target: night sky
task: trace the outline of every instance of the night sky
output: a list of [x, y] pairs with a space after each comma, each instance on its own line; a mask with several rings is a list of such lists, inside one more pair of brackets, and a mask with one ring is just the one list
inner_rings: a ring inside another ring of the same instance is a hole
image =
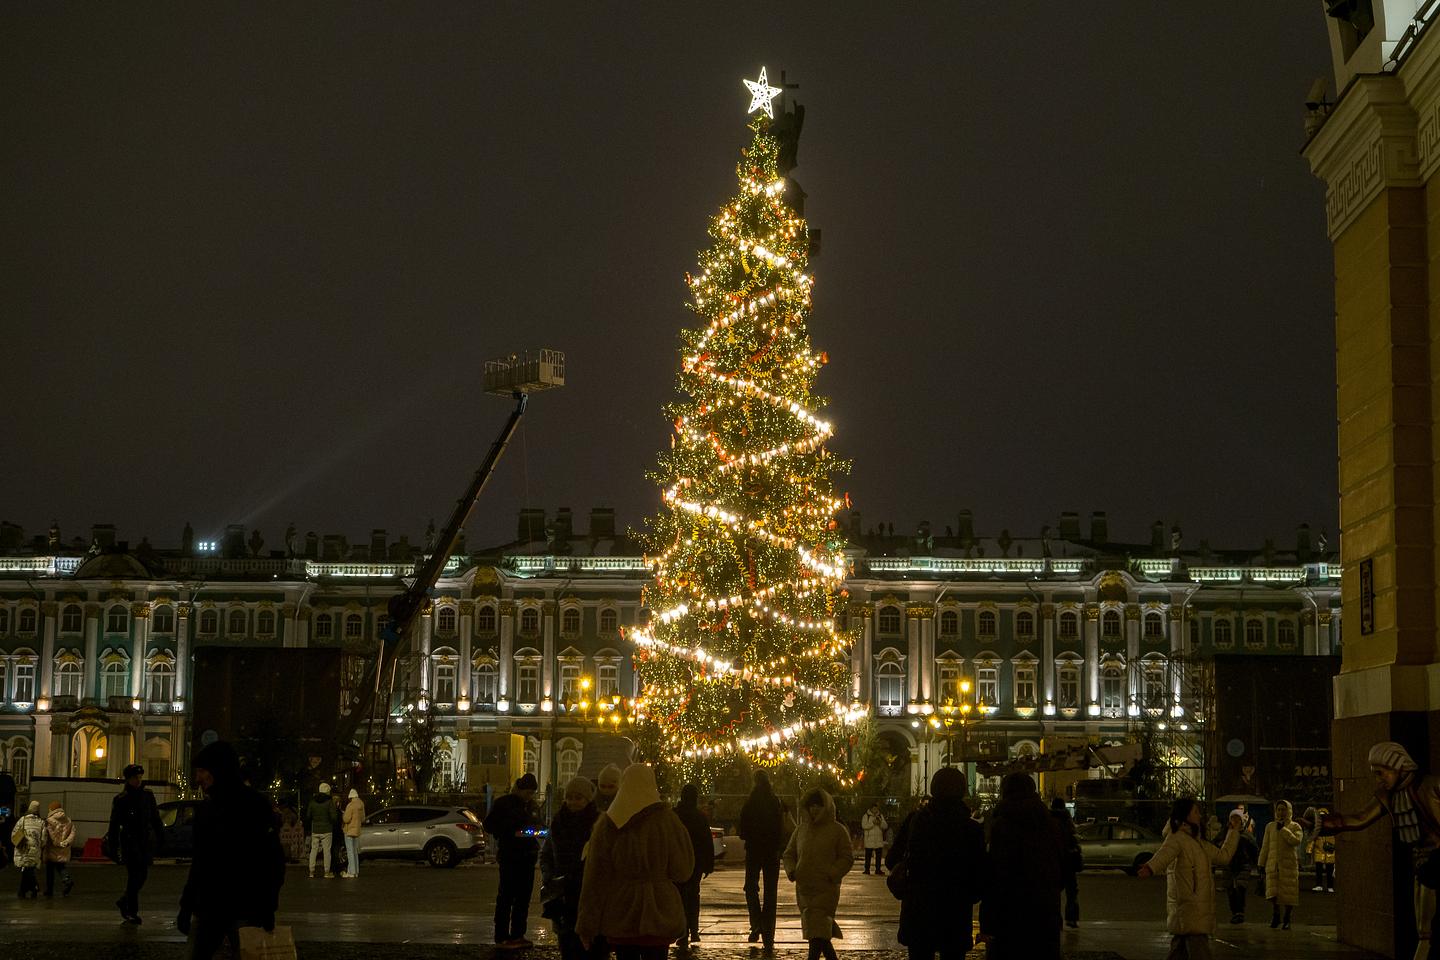
[[1321, 187], [1300, 155], [1304, 93], [1330, 67], [1321, 8], [1312, 0], [1267, 0], [1231, 17], [1206, 4], [1021, 2], [930, 5], [629, 3], [265, 6], [6, 5], [0, 12], [0, 275], [7, 412], [0, 424], [0, 516], [38, 534], [57, 519], [66, 538], [111, 521], [124, 539], [174, 546], [187, 519], [202, 539], [235, 522], [259, 527], [275, 548], [286, 524], [363, 539], [374, 526], [418, 539], [428, 519], [444, 520], [509, 409], [479, 390], [484, 359], [537, 345], [567, 351], [569, 386], [534, 398], [525, 425], [469, 525], [470, 546], [511, 538], [520, 506], [615, 506], [623, 526], [658, 508], [658, 490], [643, 478], [671, 430], [660, 407], [673, 393], [685, 288], [710, 215], [734, 193], [737, 151], [748, 142], [742, 77], [786, 71], [807, 111], [797, 170], [811, 227], [823, 232], [811, 336], [832, 357], [818, 387], [833, 398], [834, 450], [855, 464], [845, 483], [865, 523], [949, 525], [961, 507], [974, 510], [977, 535], [1034, 536], [1064, 510], [1107, 510], [1113, 535], [1144, 540], [1156, 518], [1219, 546], [1292, 544], [1297, 523], [1336, 529], [1333, 286]]

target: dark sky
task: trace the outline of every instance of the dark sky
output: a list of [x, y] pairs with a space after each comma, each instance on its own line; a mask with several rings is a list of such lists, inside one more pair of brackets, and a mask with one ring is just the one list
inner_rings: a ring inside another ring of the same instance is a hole
[[613, 506], [630, 525], [659, 503], [644, 475], [671, 429], [659, 408], [673, 393], [685, 289], [710, 214], [734, 192], [737, 151], [747, 142], [744, 77], [786, 69], [808, 111], [796, 176], [808, 193], [807, 219], [823, 233], [811, 335], [832, 361], [819, 384], [834, 400], [835, 450], [855, 463], [846, 487], [866, 522], [949, 524], [967, 506], [981, 535], [1033, 536], [1063, 510], [1108, 510], [1112, 533], [1143, 539], [1157, 517], [1218, 546], [1292, 542], [1296, 523], [1336, 527], [1332, 275], [1321, 188], [1301, 156], [1303, 94], [1330, 67], [1322, 13], [1313, 0], [1266, 0], [1232, 19], [1201, 3], [966, 2], [941, 5], [615, 3], [231, 6], [7, 5], [0, 13], [0, 291], [5, 349], [0, 516], [37, 533], [57, 518], [67, 537], [99, 521], [171, 545], [188, 519], [202, 537], [233, 521], [260, 527], [275, 547], [285, 524], [360, 537], [376, 526], [417, 536], [430, 516], [442, 521], [502, 423], [508, 405], [479, 393], [482, 360], [534, 345], [567, 351], [569, 386], [539, 397], [469, 527], [471, 543], [510, 537], [520, 506]]

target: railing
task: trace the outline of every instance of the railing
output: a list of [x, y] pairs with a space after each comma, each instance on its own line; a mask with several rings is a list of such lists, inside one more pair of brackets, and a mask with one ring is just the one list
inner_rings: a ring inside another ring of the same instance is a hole
[[564, 572], [648, 572], [652, 567], [644, 557], [624, 556], [596, 557], [559, 557], [552, 555], [512, 555], [504, 558], [503, 562], [521, 573]]
[[0, 574], [11, 573], [28, 574], [49, 577], [71, 576], [83, 561], [84, 557], [35, 556], [33, 557], [0, 557]]

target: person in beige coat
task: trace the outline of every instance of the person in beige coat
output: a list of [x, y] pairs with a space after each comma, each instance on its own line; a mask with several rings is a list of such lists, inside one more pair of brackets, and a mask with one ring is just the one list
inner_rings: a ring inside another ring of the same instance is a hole
[[848, 828], [837, 822], [834, 802], [826, 791], [817, 788], [808, 792], [802, 800], [800, 823], [790, 838], [782, 859], [787, 878], [796, 883], [796, 897], [802, 924], [802, 932], [809, 945], [808, 960], [817, 960], [823, 955], [828, 960], [837, 960], [831, 938], [840, 932], [834, 918], [839, 904], [841, 880], [853, 867], [853, 852]]
[[57, 800], [49, 804], [46, 821], [46, 842], [44, 850], [45, 864], [45, 898], [54, 897], [57, 873], [63, 888], [63, 896], [68, 896], [73, 888], [74, 882], [68, 868], [76, 835], [74, 824], [63, 809], [61, 802]]
[[342, 825], [347, 861], [347, 870], [342, 876], [346, 878], [356, 878], [358, 874], [361, 829], [365, 818], [365, 808], [357, 790], [352, 788], [349, 792], [347, 804], [342, 815]]
[[1276, 802], [1274, 809], [1275, 819], [1265, 827], [1258, 864], [1265, 876], [1265, 897], [1272, 901], [1272, 928], [1282, 926], [1282, 905], [1283, 909], [1283, 929], [1290, 930], [1292, 909], [1298, 904], [1299, 886], [1299, 850], [1304, 837], [1303, 829], [1293, 818], [1293, 811], [1289, 801], [1281, 800]]
[[619, 788], [607, 810], [596, 820], [586, 854], [575, 932], [585, 949], [590, 951], [601, 937], [619, 960], [665, 960], [670, 945], [686, 934], [687, 922], [678, 884], [688, 881], [694, 869], [694, 852], [689, 834], [677, 814], [659, 796], [653, 769], [647, 764], [632, 764], [622, 772]]
[[1203, 821], [1199, 801], [1188, 797], [1175, 800], [1167, 827], [1167, 838], [1151, 859], [1139, 868], [1137, 875], [1145, 879], [1163, 871], [1167, 877], [1167, 928], [1172, 936], [1167, 960], [1211, 960], [1209, 940], [1215, 929], [1215, 867], [1228, 865], [1236, 850], [1242, 820], [1238, 812], [1230, 815], [1230, 827], [1223, 845], [1219, 847], [1202, 839]]

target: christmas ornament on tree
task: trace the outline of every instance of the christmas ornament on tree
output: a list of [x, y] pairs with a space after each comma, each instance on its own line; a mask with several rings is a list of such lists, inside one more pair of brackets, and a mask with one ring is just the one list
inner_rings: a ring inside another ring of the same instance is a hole
[[832, 518], [848, 501], [834, 492], [834, 475], [849, 468], [824, 448], [834, 428], [819, 412], [827, 402], [811, 390], [826, 356], [811, 349], [808, 328], [813, 280], [807, 271], [812, 238], [797, 205], [804, 193], [786, 176], [794, 162], [803, 111], [798, 107], [771, 117], [771, 101], [783, 91], [768, 85], [764, 72], [752, 85], [753, 138], [738, 166], [739, 193], [710, 220], [711, 246], [700, 254], [698, 272], [687, 277], [691, 307], [704, 325], [684, 332], [677, 400], [666, 409], [676, 432], [651, 476], [661, 487], [665, 509], [647, 521], [655, 575], [643, 601], [652, 611], [651, 623], [631, 630], [641, 684], [641, 747], [655, 758], [680, 763], [687, 777], [709, 779], [721, 765], [743, 755], [764, 765], [793, 762], [845, 779], [846, 725], [864, 714], [850, 699], [849, 639], [833, 622], [834, 597], [846, 572], [845, 547]]

